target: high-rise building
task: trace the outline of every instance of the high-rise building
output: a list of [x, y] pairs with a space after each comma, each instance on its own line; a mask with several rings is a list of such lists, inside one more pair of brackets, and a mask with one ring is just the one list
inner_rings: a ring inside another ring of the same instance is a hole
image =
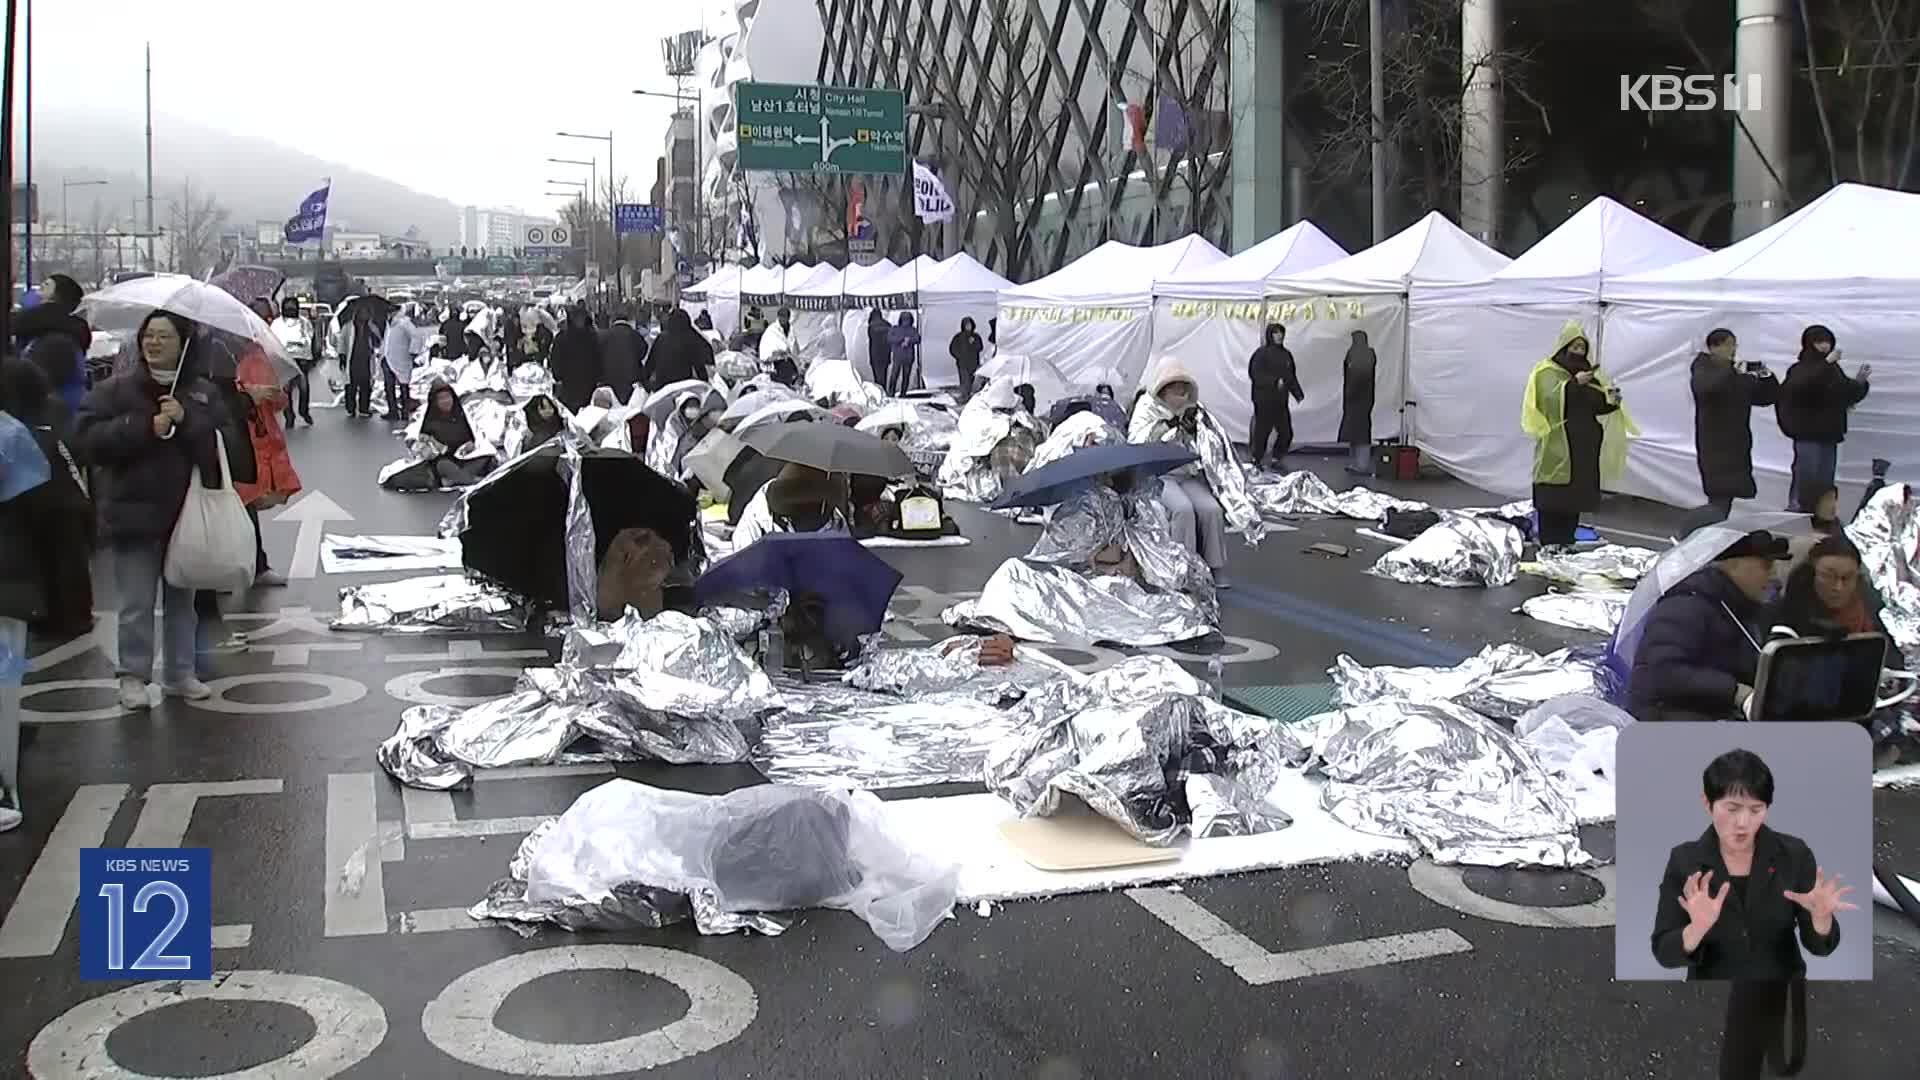
[[491, 255], [510, 254], [516, 247], [521, 246], [524, 226], [533, 219], [517, 208], [495, 208], [465, 207], [461, 214], [458, 244], [472, 253]]

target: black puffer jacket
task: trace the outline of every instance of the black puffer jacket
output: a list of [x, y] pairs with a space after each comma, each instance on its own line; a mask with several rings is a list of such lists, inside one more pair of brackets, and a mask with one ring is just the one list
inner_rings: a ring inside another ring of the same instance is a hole
[[109, 543], [165, 545], [173, 530], [196, 466], [207, 483], [217, 483], [220, 476], [215, 433], [228, 425], [226, 410], [212, 382], [188, 374], [171, 391], [186, 413], [170, 439], [162, 440], [154, 434], [152, 423], [165, 389], [152, 380], [143, 361], [130, 370], [94, 387], [83, 401], [75, 421], [73, 445], [87, 463], [95, 466], [96, 486], [92, 492], [99, 519], [101, 540]]
[[1695, 413], [1695, 436], [1697, 463], [1705, 494], [1710, 498], [1752, 499], [1758, 493], [1753, 474], [1751, 410], [1776, 404], [1781, 386], [1770, 373], [1758, 377], [1736, 370], [1731, 363], [1702, 351], [1693, 360], [1690, 374]]
[[568, 322], [555, 339], [550, 353], [549, 366], [556, 384], [556, 397], [571, 411], [578, 411], [588, 403], [594, 390], [600, 384], [600, 350], [598, 336], [582, 313], [570, 313]]
[[1870, 388], [1868, 382], [1854, 379], [1845, 374], [1837, 362], [1804, 349], [1801, 355], [1789, 369], [1780, 390], [1776, 413], [1781, 433], [1792, 439], [1835, 444], [1844, 442], [1848, 427], [1848, 411], [1866, 397]]
[[649, 356], [647, 388], [655, 391], [677, 382], [691, 379], [710, 380], [714, 355], [711, 343], [695, 329], [684, 311], [677, 310], [669, 314], [665, 328], [654, 344]]
[[1629, 686], [1629, 711], [1640, 721], [1718, 721], [1738, 718], [1737, 688], [1753, 686], [1760, 654], [1755, 642], [1765, 641], [1762, 605], [1750, 599], [1718, 569], [1710, 565], [1682, 580], [1664, 594], [1648, 614], [1634, 658]]

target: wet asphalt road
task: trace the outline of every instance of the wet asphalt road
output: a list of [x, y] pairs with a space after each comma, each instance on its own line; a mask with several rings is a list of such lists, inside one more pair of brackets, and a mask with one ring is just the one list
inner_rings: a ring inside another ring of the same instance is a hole
[[[0, 986], [0, 1075], [27, 1075], [26, 1045], [71, 1062], [91, 1033], [118, 1068], [148, 1075], [223, 1076], [278, 1060], [264, 1076], [636, 1075], [699, 1077], [1695, 1077], [1712, 1075], [1722, 988], [1613, 983], [1611, 927], [1546, 928], [1463, 914], [1412, 889], [1405, 864], [1388, 861], [1297, 868], [1188, 883], [1179, 893], [1271, 954], [1444, 930], [1461, 942], [1446, 954], [1253, 985], [1122, 892], [962, 910], [916, 951], [895, 955], [849, 914], [809, 912], [780, 938], [703, 938], [688, 929], [579, 936], [546, 929], [527, 939], [500, 928], [438, 929], [431, 913], [467, 906], [504, 871], [517, 835], [410, 838], [380, 847], [371, 828], [349, 845], [372, 845], [387, 932], [329, 936], [326, 896], [342, 869], [326, 834], [342, 776], [372, 792], [372, 820], [408, 821], [411, 809], [372, 759], [411, 694], [485, 697], [503, 692], [540, 642], [492, 637], [476, 643], [331, 635], [323, 627], [342, 586], [396, 575], [325, 576], [249, 596], [233, 625], [255, 633], [256, 650], [215, 658], [229, 711], [169, 703], [149, 714], [37, 723], [23, 760], [28, 824], [0, 838]], [[1494, 640], [1544, 649], [1587, 639], [1511, 614], [1536, 585], [1482, 593], [1405, 587], [1361, 573], [1383, 546], [1354, 536], [1351, 522], [1314, 522], [1237, 555], [1225, 618], [1228, 684], [1317, 683], [1340, 651], [1369, 664], [1449, 663]], [[236, 784], [201, 790], [182, 841], [215, 850], [214, 924], [251, 927], [244, 946], [215, 952], [220, 969], [277, 974], [227, 979], [227, 991], [290, 1001], [187, 1000], [109, 1025], [70, 1009], [121, 985], [79, 981], [77, 927], [21, 891], [60, 820], [79, 821], [92, 803], [107, 845], [127, 845], [145, 808], [166, 801], [169, 784]], [[1911, 1035], [1920, 1014], [1920, 936], [1880, 913], [1874, 983], [1815, 986], [1808, 1078], [1912, 1076]], [[303, 478], [355, 516], [330, 532], [429, 534], [448, 500], [379, 492], [372, 473], [398, 450], [385, 427], [318, 411], [319, 427], [292, 436]], [[1030, 541], [1031, 530], [967, 514], [972, 548], [885, 553], [908, 577], [898, 611], [911, 631], [937, 637], [937, 611]], [[484, 782], [450, 800], [461, 822], [553, 814], [604, 775], [542, 776]], [[1475, 892], [1531, 910], [1592, 904], [1606, 890], [1585, 874], [1475, 871], [1465, 878]], [[505, 993], [492, 1024], [522, 1042], [491, 1040], [463, 1016], [492, 1009], [455, 982], [492, 962], [546, 958], [564, 968]], [[1920, 866], [1920, 790], [1876, 793], [1878, 853], [1912, 873]], [[722, 791], [757, 779], [743, 768], [628, 766], [619, 774], [683, 790]], [[28, 708], [54, 714], [108, 709], [112, 691], [97, 684], [30, 693]], [[111, 679], [107, 658], [87, 650], [33, 672], [32, 684]], [[296, 526], [270, 522], [266, 536], [277, 567], [289, 565]], [[1459, 489], [1426, 484], [1400, 492], [1452, 504], [1489, 502]], [[1663, 519], [1623, 508], [1601, 519], [1658, 535]], [[656, 965], [676, 978], [591, 968], [623, 944], [618, 964]], [[1357, 546], [1353, 558], [1333, 561], [1300, 550], [1318, 539]], [[606, 1063], [580, 1046], [633, 1038]], [[1596, 851], [1610, 850], [1611, 829], [1590, 830]]]

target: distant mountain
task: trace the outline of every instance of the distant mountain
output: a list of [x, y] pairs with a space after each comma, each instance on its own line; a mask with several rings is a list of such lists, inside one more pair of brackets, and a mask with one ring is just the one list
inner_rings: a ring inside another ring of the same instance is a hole
[[[437, 248], [458, 243], [460, 207], [452, 201], [413, 190], [390, 180], [261, 139], [225, 133], [176, 117], [156, 118], [155, 177], [156, 221], [164, 226], [168, 216], [167, 199], [179, 200], [185, 183], [191, 182], [196, 197], [209, 192], [229, 211], [232, 226], [249, 227], [256, 221], [283, 221], [296, 211], [300, 200], [327, 176], [334, 180], [329, 226], [400, 236], [413, 227], [421, 238]], [[61, 180], [108, 180], [108, 184], [68, 188], [69, 214], [86, 226], [97, 199], [106, 223], [144, 219], [145, 175], [145, 125], [117, 116], [54, 113], [44, 108], [36, 115], [34, 178], [40, 194], [43, 220], [60, 216]], [[21, 163], [15, 158], [15, 181], [22, 181]]]

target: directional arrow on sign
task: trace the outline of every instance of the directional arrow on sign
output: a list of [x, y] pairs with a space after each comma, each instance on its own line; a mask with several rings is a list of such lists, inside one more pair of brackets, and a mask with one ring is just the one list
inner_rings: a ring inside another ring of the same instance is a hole
[[282, 510], [273, 520], [277, 522], [297, 522], [299, 529], [292, 563], [288, 573], [289, 579], [313, 579], [318, 571], [322, 535], [327, 521], [354, 521], [354, 516], [318, 490], [313, 490]]

